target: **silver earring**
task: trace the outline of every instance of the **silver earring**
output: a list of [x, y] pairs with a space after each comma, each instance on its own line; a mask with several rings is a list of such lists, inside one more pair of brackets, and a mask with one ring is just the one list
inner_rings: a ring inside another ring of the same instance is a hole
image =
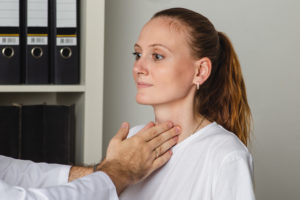
[[196, 83], [197, 87], [197, 90], [199, 90], [199, 83], [200, 82]]

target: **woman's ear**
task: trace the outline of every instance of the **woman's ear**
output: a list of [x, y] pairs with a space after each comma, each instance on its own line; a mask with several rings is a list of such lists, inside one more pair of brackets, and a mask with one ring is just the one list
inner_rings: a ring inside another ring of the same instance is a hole
[[203, 57], [195, 62], [195, 72], [193, 82], [195, 84], [198, 86], [198, 85], [202, 85], [209, 77], [211, 72], [212, 65], [211, 60], [207, 57]]

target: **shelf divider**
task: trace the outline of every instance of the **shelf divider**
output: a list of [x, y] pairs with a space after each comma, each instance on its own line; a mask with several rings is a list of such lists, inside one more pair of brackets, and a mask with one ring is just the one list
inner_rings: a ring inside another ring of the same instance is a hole
[[42, 92], [40, 93], [47, 92], [85, 92], [85, 86], [83, 85], [0, 85], [0, 93], [16, 93], [21, 92], [19, 93], [30, 92]]

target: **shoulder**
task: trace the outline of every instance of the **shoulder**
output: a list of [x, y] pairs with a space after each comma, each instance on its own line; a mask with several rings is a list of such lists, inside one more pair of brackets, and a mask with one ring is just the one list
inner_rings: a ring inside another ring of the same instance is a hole
[[216, 199], [255, 199], [253, 187], [253, 159], [251, 154], [248, 149], [240, 140], [235, 134], [225, 129], [221, 126], [217, 125], [212, 136], [212, 146], [211, 150], [217, 152], [213, 154], [214, 158], [212, 158], [215, 164], [215, 167], [213, 179], [213, 186], [214, 195]]
[[[201, 142], [201, 145], [205, 145], [211, 155], [220, 161], [228, 160], [233, 159], [252, 159], [250, 153], [248, 149], [235, 134], [227, 130], [223, 127], [215, 122], [211, 123], [213, 124], [208, 125], [207, 129], [203, 130], [203, 133], [200, 133], [198, 138], [199, 138], [197, 142]], [[201, 134], [203, 134], [203, 137], [201, 137]]]
[[134, 135], [142, 129], [146, 124], [140, 124], [142, 125], [132, 126], [134, 127], [130, 128], [129, 133], [127, 137], [128, 138], [132, 137]]
[[227, 130], [222, 126], [220, 125], [215, 122], [213, 122], [209, 128], [205, 131], [210, 132], [207, 134], [208, 136], [207, 140], [208, 139], [211, 141], [209, 142], [215, 145], [213, 146], [217, 146], [223, 150], [221, 151], [224, 151], [229, 152], [238, 150], [243, 151], [248, 151], [247, 147], [243, 144], [241, 140], [232, 132], [228, 130]]

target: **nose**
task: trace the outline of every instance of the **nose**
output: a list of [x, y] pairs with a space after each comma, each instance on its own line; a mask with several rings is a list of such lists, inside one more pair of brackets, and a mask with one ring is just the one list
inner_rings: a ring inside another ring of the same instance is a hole
[[135, 61], [133, 69], [133, 72], [138, 75], [147, 75], [148, 73], [147, 64], [145, 60], [141, 57], [136, 61]]

